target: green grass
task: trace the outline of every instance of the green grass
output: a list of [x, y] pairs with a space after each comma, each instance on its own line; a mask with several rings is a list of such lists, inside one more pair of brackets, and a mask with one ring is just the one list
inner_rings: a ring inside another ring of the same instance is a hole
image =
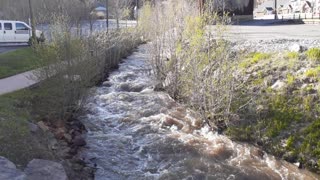
[[287, 81], [288, 85], [292, 85], [295, 81], [295, 77], [291, 74], [287, 74]]
[[28, 112], [28, 104], [25, 100], [28, 96], [30, 92], [28, 90], [24, 90], [2, 96], [0, 96], [0, 156], [6, 157], [13, 162], [19, 167], [24, 167], [31, 159], [37, 158], [52, 159], [52, 156], [45, 146], [39, 141], [45, 141], [45, 135], [39, 131], [39, 134], [32, 134], [29, 129], [28, 124], [32, 118]]
[[316, 68], [312, 68], [308, 69], [305, 73], [305, 76], [311, 78], [315, 78], [319, 76], [320, 72], [320, 66]]
[[320, 159], [320, 140], [319, 142], [320, 136], [320, 130], [319, 132], [320, 124], [320, 119], [316, 120], [305, 129], [303, 133], [304, 133], [303, 139], [303, 143], [300, 148], [300, 151], [306, 154], [310, 154], [315, 157], [319, 159]]
[[247, 68], [253, 65], [258, 63], [258, 62], [262, 60], [266, 60], [270, 58], [271, 58], [271, 54], [266, 53], [262, 53], [258, 52], [256, 53], [252, 53], [248, 55], [247, 59], [246, 59], [242, 62], [240, 63], [240, 67], [245, 68]]
[[0, 79], [31, 70], [37, 67], [35, 61], [37, 58], [36, 54], [33, 52], [32, 48], [28, 47], [27, 48], [17, 49], [19, 50], [9, 52], [7, 53], [0, 54]]
[[299, 53], [295, 52], [288, 52], [285, 57], [285, 58], [290, 59], [298, 59], [299, 57]]
[[306, 53], [307, 57], [311, 60], [318, 61], [320, 61], [320, 49], [318, 48], [313, 48], [309, 49]]

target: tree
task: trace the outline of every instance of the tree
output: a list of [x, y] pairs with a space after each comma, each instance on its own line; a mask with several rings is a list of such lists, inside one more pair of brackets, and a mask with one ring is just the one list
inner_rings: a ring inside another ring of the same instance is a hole
[[33, 1], [29, 0], [30, 17], [31, 21], [32, 35], [32, 41], [35, 42], [36, 42], [36, 37], [37, 39], [36, 34], [36, 29], [34, 16], [33, 11], [32, 2]]
[[133, 13], [133, 8], [135, 4], [135, 1], [133, 0], [111, 0], [109, 4], [110, 5], [109, 7], [110, 13], [116, 20], [116, 25], [119, 30], [120, 26], [120, 20], [123, 19], [130, 17], [132, 17]]
[[277, 9], [277, 0], [275, 0], [275, 19], [278, 19], [277, 12], [278, 14]]

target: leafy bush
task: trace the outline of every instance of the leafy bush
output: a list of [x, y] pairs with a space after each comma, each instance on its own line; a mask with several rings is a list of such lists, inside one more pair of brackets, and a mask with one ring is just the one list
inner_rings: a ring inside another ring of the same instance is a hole
[[104, 32], [96, 34], [87, 38], [81, 38], [72, 36], [70, 30], [68, 19], [67, 17], [56, 17], [52, 24], [52, 38], [50, 43], [40, 43], [33, 46], [39, 58], [37, 62], [42, 68], [35, 73], [36, 79], [45, 80], [40, 83], [34, 91], [31, 101], [33, 105], [33, 112], [43, 119], [52, 121], [53, 122], [66, 120], [72, 117], [75, 113], [81, 109], [86, 100], [89, 88], [102, 80], [109, 70], [117, 66], [122, 57], [124, 57], [134, 48], [140, 43], [139, 39], [139, 35], [133, 34], [137, 31], [130, 29], [106, 33]]

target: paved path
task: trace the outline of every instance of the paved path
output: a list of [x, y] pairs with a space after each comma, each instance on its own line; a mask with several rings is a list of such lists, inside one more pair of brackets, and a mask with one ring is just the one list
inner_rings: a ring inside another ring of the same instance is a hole
[[1, 79], [0, 80], [0, 95], [6, 94], [12, 92], [26, 88], [31, 86], [37, 83], [38, 82], [34, 76], [33, 74], [35, 70], [34, 71], [30, 71], [13, 76], [7, 78]]

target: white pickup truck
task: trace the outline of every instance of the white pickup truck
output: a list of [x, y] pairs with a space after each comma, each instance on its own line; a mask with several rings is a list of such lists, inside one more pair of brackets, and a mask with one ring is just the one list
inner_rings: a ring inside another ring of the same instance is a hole
[[[4, 20], [0, 20], [0, 43], [28, 43], [30, 38], [32, 34], [32, 30], [30, 26], [23, 22], [19, 21]], [[39, 40], [41, 37], [42, 31], [36, 30], [36, 36]]]

